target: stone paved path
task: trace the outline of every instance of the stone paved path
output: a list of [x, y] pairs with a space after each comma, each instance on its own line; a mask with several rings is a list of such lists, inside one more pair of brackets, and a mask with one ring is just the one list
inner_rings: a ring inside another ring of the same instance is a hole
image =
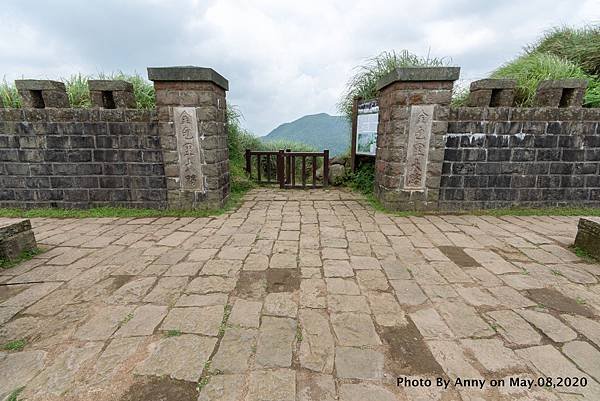
[[[355, 195], [340, 191], [279, 191], [264, 189], [250, 192], [239, 210], [216, 218], [33, 219], [36, 237], [49, 251], [20, 266], [0, 272], [0, 289], [0, 343], [26, 338], [24, 350], [0, 352], [0, 395], [25, 385], [22, 397], [31, 400], [197, 400], [296, 401], [481, 400], [600, 400], [600, 265], [587, 264], [567, 249], [576, 234], [576, 217], [518, 217], [458, 216], [394, 217], [376, 212]], [[536, 378], [546, 376], [586, 378], [587, 387], [533, 388], [529, 390], [509, 386], [508, 377]], [[463, 387], [437, 388], [434, 378], [489, 379], [482, 390]], [[434, 380], [430, 388], [396, 386], [397, 377]], [[506, 387], [490, 388], [489, 380], [506, 378]]]

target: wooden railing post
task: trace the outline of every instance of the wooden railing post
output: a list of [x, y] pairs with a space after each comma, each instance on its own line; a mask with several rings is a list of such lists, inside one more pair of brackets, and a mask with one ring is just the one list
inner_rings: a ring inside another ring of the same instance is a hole
[[[291, 159], [290, 155], [286, 155], [286, 165], [287, 163], [286, 170], [286, 183], [289, 184], [291, 183]], [[291, 149], [286, 149], [285, 152], [287, 153], [291, 152]]]
[[245, 158], [246, 166], [245, 168], [247, 173], [251, 176], [251, 151], [250, 149], [246, 149], [245, 152]]
[[329, 185], [329, 151], [330, 150], [326, 149], [323, 152], [323, 186], [326, 187]]
[[284, 154], [284, 150], [279, 150], [277, 156], [277, 179], [279, 183], [279, 185], [281, 189], [285, 188], [285, 175], [284, 158], [285, 158]]

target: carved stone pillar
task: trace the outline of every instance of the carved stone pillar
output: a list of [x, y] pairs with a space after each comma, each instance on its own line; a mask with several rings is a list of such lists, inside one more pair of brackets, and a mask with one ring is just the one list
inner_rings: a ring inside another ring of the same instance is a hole
[[379, 97], [379, 117], [375, 177], [375, 194], [384, 206], [393, 210], [432, 209], [437, 207], [444, 150], [444, 136], [447, 132], [448, 108], [452, 97], [453, 82], [459, 77], [460, 67], [414, 67], [397, 69], [381, 79], [378, 83]]
[[159, 129], [167, 182], [169, 208], [189, 209], [196, 208], [219, 208], [227, 201], [230, 192], [229, 179], [229, 168], [226, 123], [226, 92], [228, 88], [228, 81], [214, 70], [207, 68], [186, 66], [184, 67], [170, 67], [148, 68], [149, 79], [153, 81], [156, 93], [156, 105], [159, 123]]

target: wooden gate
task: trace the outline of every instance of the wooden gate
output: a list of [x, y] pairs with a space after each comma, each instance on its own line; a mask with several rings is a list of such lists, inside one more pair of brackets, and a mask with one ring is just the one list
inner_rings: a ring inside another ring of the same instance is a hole
[[[316, 188], [327, 187], [329, 184], [329, 149], [322, 152], [293, 152], [289, 149], [276, 151], [253, 151], [247, 148], [245, 152], [246, 167], [246, 171], [252, 179], [253, 163], [255, 166], [255, 179], [260, 183], [265, 184], [278, 183], [281, 188]], [[322, 165], [322, 174], [317, 174], [318, 167]]]

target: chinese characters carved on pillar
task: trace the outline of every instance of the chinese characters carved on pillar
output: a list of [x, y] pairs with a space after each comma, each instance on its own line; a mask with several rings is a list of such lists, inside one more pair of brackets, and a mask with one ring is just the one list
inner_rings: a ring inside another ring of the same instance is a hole
[[179, 158], [180, 188], [184, 190], [188, 190], [203, 191], [203, 181], [201, 163], [199, 140], [198, 124], [196, 114], [196, 109], [192, 107], [174, 107], [173, 110], [174, 123], [177, 140], [177, 147]]
[[411, 111], [409, 125], [409, 134], [404, 179], [404, 189], [409, 190], [424, 190], [426, 177], [428, 156], [433, 116], [434, 105], [413, 105]]

